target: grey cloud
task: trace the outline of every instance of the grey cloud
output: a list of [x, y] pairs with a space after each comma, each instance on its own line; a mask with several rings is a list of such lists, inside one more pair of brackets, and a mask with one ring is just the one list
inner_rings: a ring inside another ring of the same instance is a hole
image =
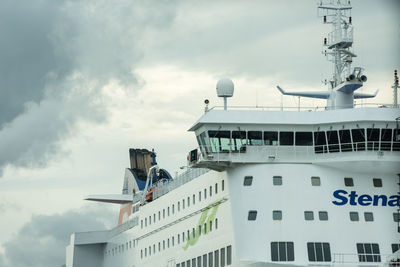
[[[6, 249], [4, 255], [0, 255], [0, 267], [23, 267], [34, 266], [49, 267], [60, 266], [65, 263], [65, 248], [69, 241], [72, 232], [102, 230], [108, 228], [110, 224], [117, 222], [117, 216], [111, 211], [103, 206], [95, 206], [91, 205], [90, 208], [86, 207], [79, 210], [71, 210], [61, 214], [49, 215], [34, 215], [29, 222], [25, 224], [14, 238], [2, 246]], [[3, 257], [3, 264], [1, 261]]]

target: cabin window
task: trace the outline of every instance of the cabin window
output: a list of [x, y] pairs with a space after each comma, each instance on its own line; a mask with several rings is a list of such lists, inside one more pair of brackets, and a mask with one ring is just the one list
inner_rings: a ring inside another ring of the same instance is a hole
[[249, 131], [248, 134], [248, 141], [249, 145], [262, 145], [262, 132], [260, 131]]
[[379, 150], [379, 133], [380, 133], [379, 129], [375, 129], [369, 128], [367, 130], [367, 149], [370, 150]]
[[183, 199], [182, 202], [182, 209], [185, 209], [185, 199]]
[[248, 213], [248, 220], [251, 221], [255, 221], [257, 217], [257, 211], [253, 210], [250, 210]]
[[161, 218], [161, 213], [162, 212], [158, 211], [158, 218], [159, 222]]
[[278, 132], [274, 131], [265, 131], [264, 134], [264, 144], [267, 145], [278, 145]]
[[295, 145], [298, 146], [311, 146], [313, 145], [312, 132], [296, 132], [295, 135]]
[[393, 218], [394, 222], [399, 222], [400, 220], [400, 216], [398, 212], [394, 212], [396, 213], [393, 213]]
[[208, 131], [209, 138], [212, 152], [229, 152], [230, 150], [230, 131]]
[[207, 263], [209, 263], [209, 267], [213, 267], [213, 253], [211, 252], [208, 253], [208, 258], [209, 262]]
[[173, 203], [172, 208], [172, 214], [176, 213], [175, 212], [175, 207]]
[[364, 217], [365, 221], [369, 222], [370, 221], [374, 221], [373, 213], [371, 212], [364, 212]]
[[210, 198], [212, 195], [212, 186], [210, 186], [209, 190]]
[[222, 180], [222, 191], [224, 191], [224, 186], [225, 188], [224, 181], [224, 180]]
[[244, 177], [244, 181], [243, 185], [246, 186], [250, 186], [252, 185], [253, 177], [254, 176], [246, 176]]
[[188, 197], [187, 200], [187, 207], [190, 207], [190, 197]]
[[341, 147], [341, 151], [343, 152], [352, 151], [352, 143], [351, 139], [350, 130], [339, 130], [339, 135]]
[[181, 267], [186, 267], [185, 262], [181, 262]]
[[198, 201], [201, 202], [201, 191], [199, 191], [198, 197]]
[[221, 267], [224, 267], [225, 265], [225, 248], [221, 248], [220, 250], [221, 260]]
[[357, 248], [357, 251], [359, 259], [359, 262], [381, 262], [380, 252], [379, 247], [379, 245], [375, 243], [358, 243], [356, 244]]
[[381, 129], [381, 142], [380, 146], [382, 151], [390, 151], [391, 149], [392, 131], [392, 129]]
[[273, 185], [277, 185], [278, 186], [282, 185], [282, 176], [273, 176]]
[[294, 261], [294, 243], [292, 242], [271, 242], [271, 260], [274, 261]]
[[203, 267], [207, 267], [207, 254], [204, 254], [203, 257]]
[[244, 131], [232, 131], [232, 151], [236, 152], [240, 151], [241, 152], [245, 151], [246, 141], [246, 132]]
[[307, 245], [308, 255], [309, 261], [316, 262], [316, 261], [321, 262], [330, 262], [331, 260], [331, 256], [330, 247], [329, 243], [312, 242], [308, 242]]
[[195, 194], [193, 194], [192, 198], [193, 206], [195, 203]]
[[314, 220], [314, 215], [313, 211], [305, 211], [304, 214], [305, 220], [311, 221], [309, 220]]
[[217, 251], [214, 251], [214, 267], [219, 267], [219, 250], [215, 250]]
[[311, 178], [311, 182], [312, 186], [319, 186], [321, 185], [320, 178], [321, 177], [313, 176]]
[[339, 152], [339, 145], [338, 132], [336, 131], [327, 131], [327, 140], [328, 144], [329, 152]]
[[218, 184], [216, 182], [215, 187], [215, 194], [219, 193], [218, 192]]
[[177, 205], [178, 209], [178, 213], [180, 210], [180, 202], [179, 200]]
[[359, 216], [358, 212], [350, 212], [349, 214], [351, 222], [352, 221], [359, 221]]
[[[196, 260], [194, 257], [192, 260], [192, 267], [196, 267]], [[200, 265], [199, 267], [201, 267]]]
[[168, 216], [170, 216], [170, 206], [169, 208], [168, 206], [167, 211]]
[[293, 145], [294, 139], [294, 133], [292, 132], [288, 132], [282, 131], [284, 132], [280, 132], [279, 137], [279, 141], [280, 145], [285, 145], [289, 146]]
[[365, 150], [365, 133], [364, 129], [352, 129], [351, 132], [352, 132], [353, 146], [353, 150], [356, 151], [360, 151]]
[[274, 210], [272, 214], [273, 220], [282, 220], [282, 211], [280, 210]]
[[344, 181], [345, 186], [352, 187], [354, 186], [353, 178], [347, 177], [346, 178], [345, 176]]
[[328, 219], [328, 212], [326, 211], [319, 211], [319, 220], [322, 221], [327, 221]]
[[397, 252], [400, 248], [400, 243], [398, 244], [392, 244], [392, 251], [393, 253]]
[[373, 178], [373, 183], [374, 187], [382, 187], [382, 179], [378, 178]]
[[231, 265], [232, 261], [232, 248], [231, 246], [227, 246], [227, 265]]
[[215, 218], [215, 229], [218, 229], [218, 220], [219, 219]]
[[208, 198], [207, 197], [207, 189], [204, 189], [204, 199]]
[[200, 267], [201, 267], [201, 256], [198, 256], [197, 259], [197, 266]]

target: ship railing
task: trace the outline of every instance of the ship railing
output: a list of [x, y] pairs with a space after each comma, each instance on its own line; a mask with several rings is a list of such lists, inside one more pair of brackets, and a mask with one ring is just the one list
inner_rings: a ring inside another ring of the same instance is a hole
[[153, 192], [153, 199], [155, 199], [173, 190], [178, 187], [183, 185], [200, 176], [208, 172], [209, 170], [210, 169], [200, 168], [189, 168], [188, 166], [187, 170], [172, 180], [168, 180], [160, 181], [156, 186], [154, 191]]
[[379, 263], [380, 266], [400, 266], [400, 262], [393, 261], [393, 254], [385, 254], [363, 253], [358, 254], [342, 253], [334, 253], [333, 256], [332, 261], [333, 263], [344, 264], [352, 264], [350, 263], [356, 264], [360, 264], [361, 263], [366, 266], [370, 264], [376, 266], [376, 263]]
[[340, 28], [329, 33], [328, 35], [327, 46], [331, 46], [342, 43], [352, 43], [353, 41], [353, 28], [351, 27], [347, 29], [340, 29]]
[[109, 233], [110, 237], [116, 236], [117, 235], [138, 225], [139, 223], [139, 219], [136, 215], [135, 217], [123, 223], [122, 224], [115, 227], [110, 230], [109, 229]]

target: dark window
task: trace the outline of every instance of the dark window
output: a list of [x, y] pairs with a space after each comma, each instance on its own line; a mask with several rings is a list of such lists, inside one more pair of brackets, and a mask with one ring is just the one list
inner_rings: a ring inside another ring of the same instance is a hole
[[190, 267], [190, 260], [187, 260], [186, 263], [187, 267]]
[[227, 246], [227, 261], [226, 259], [227, 265], [231, 265], [232, 261], [232, 248], [231, 246]]
[[282, 145], [293, 145], [294, 139], [294, 133], [292, 132], [280, 132], [280, 142], [279, 140], [281, 146]]
[[208, 131], [209, 138], [212, 152], [229, 152], [230, 148], [230, 131]]
[[346, 177], [345, 176], [344, 181], [345, 186], [349, 186], [350, 187], [354, 186], [353, 178]]
[[320, 131], [318, 132], [314, 132], [314, 136], [315, 148], [314, 146], [315, 153], [325, 153], [327, 152], [326, 139], [325, 133], [324, 131]]
[[197, 266], [200, 267], [201, 267], [201, 256], [198, 256], [197, 259]]
[[210, 198], [212, 195], [212, 186], [210, 186], [209, 191]]
[[177, 266], [175, 267], [180, 267], [180, 263], [179, 263], [175, 265]]
[[243, 185], [246, 186], [251, 186], [252, 184], [253, 177], [251, 176], [246, 176], [244, 177], [244, 181]]
[[215, 194], [219, 193], [218, 192], [218, 184], [216, 182], [215, 187]]
[[209, 261], [208, 260], [209, 266], [209, 267], [213, 267], [213, 253], [211, 252], [209, 253], [208, 254], [208, 259]]
[[273, 176], [273, 185], [282, 185], [282, 176]]
[[365, 221], [374, 221], [373, 213], [371, 212], [364, 212], [364, 217]]
[[203, 264], [202, 262], [203, 265], [201, 266], [206, 267], [207, 267], [207, 254], [204, 254], [203, 257]]
[[260, 131], [249, 131], [248, 134], [248, 139], [249, 145], [261, 145], [263, 144], [262, 137], [262, 132]]
[[386, 151], [390, 151], [391, 149], [392, 133], [392, 129], [381, 129], [381, 146], [380, 144], [381, 150]]
[[400, 249], [400, 243], [398, 244], [394, 244], [390, 245], [392, 246], [392, 252], [394, 253]]
[[185, 264], [185, 262], [182, 262], [181, 265], [182, 267], [186, 267]]
[[304, 215], [305, 220], [311, 221], [309, 220], [314, 220], [314, 215], [313, 211], [306, 211], [305, 210]]
[[338, 152], [339, 150], [339, 145], [338, 132], [336, 131], [327, 131], [327, 137], [329, 152]]
[[217, 251], [214, 251], [214, 267], [219, 267], [219, 250], [215, 250]]
[[370, 150], [378, 150], [379, 148], [379, 133], [380, 133], [379, 129], [375, 129], [369, 128], [367, 130], [367, 149]]
[[326, 211], [319, 211], [319, 220], [322, 221], [327, 221], [328, 219], [328, 212]]
[[298, 146], [311, 146], [313, 145], [312, 132], [296, 132], [295, 135], [295, 145]]
[[311, 178], [311, 182], [312, 186], [320, 186], [321, 184], [320, 177], [314, 176], [312, 177]]
[[382, 187], [382, 179], [378, 178], [373, 178], [373, 183], [374, 187]]
[[224, 180], [222, 180], [222, 191], [224, 191]]
[[280, 210], [274, 210], [273, 213], [273, 220], [282, 220], [282, 211]]
[[393, 132], [393, 151], [400, 151], [400, 129], [394, 129]]
[[200, 143], [200, 147], [204, 147], [204, 150], [207, 154], [209, 151], [209, 146], [206, 141], [206, 133], [204, 132], [200, 134], [198, 141]]
[[351, 141], [350, 130], [339, 130], [339, 135], [341, 147], [341, 151], [343, 152], [352, 151], [352, 146]]
[[274, 131], [265, 131], [264, 134], [264, 144], [267, 145], [278, 145], [278, 132]]
[[192, 261], [192, 267], [196, 267], [196, 258], [193, 258]]
[[399, 222], [400, 220], [400, 216], [398, 212], [394, 212], [396, 213], [393, 213], [393, 218], [394, 222]]
[[241, 151], [245, 151], [246, 141], [246, 132], [244, 131], [232, 131], [232, 151], [236, 152]]
[[308, 244], [307, 242], [308, 255], [309, 261], [316, 262], [314, 261], [323, 262], [330, 262], [331, 260], [330, 244], [329, 243], [309, 242]]
[[294, 261], [294, 246], [293, 242], [271, 242], [271, 260], [274, 261]]
[[256, 220], [257, 215], [257, 211], [253, 210], [250, 210], [248, 213], [248, 220], [252, 221]]
[[357, 251], [360, 263], [361, 262], [381, 262], [380, 252], [379, 249], [379, 245], [375, 243], [357, 243]]
[[224, 267], [225, 265], [225, 248], [221, 248], [220, 250], [221, 260], [221, 267]]
[[365, 133], [364, 129], [352, 129], [351, 132], [352, 132], [353, 146], [353, 150], [356, 151], [360, 151], [365, 150]]
[[359, 221], [359, 216], [358, 212], [350, 212], [349, 214], [351, 222], [352, 221]]

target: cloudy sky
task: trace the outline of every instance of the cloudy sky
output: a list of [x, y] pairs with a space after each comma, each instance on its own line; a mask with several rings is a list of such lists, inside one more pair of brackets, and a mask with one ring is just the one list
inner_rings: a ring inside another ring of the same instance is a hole
[[[321, 81], [330, 76], [331, 66], [321, 54], [322, 40], [331, 29], [317, 17], [316, 1], [281, 0], [247, 1], [203, 1], [65, 0], [61, 1], [41, 0], [0, 0], [0, 267], [59, 266], [64, 263], [65, 248], [71, 232], [110, 227], [117, 223], [117, 207], [106, 207], [81, 201], [86, 194], [120, 193], [124, 170], [128, 165], [128, 148], [155, 148], [159, 163], [173, 174], [186, 164], [186, 152], [196, 146], [194, 135], [186, 131], [202, 113], [204, 99], [210, 99], [211, 106], [222, 104], [215, 94], [215, 85], [220, 77], [229, 77], [235, 82], [235, 94], [229, 103], [233, 105], [254, 105], [279, 106], [282, 98], [274, 87], [278, 84], [289, 90], [320, 90], [324, 87]], [[353, 0], [353, 22], [355, 29], [354, 51], [358, 56], [354, 62], [354, 66], [364, 66], [368, 81], [362, 92], [373, 92], [380, 88], [379, 96], [369, 102], [392, 103], [393, 69], [400, 69], [400, 2], [396, 0]], [[324, 106], [324, 101], [302, 100], [302, 105]], [[284, 105], [296, 106], [297, 98], [283, 97]]]

